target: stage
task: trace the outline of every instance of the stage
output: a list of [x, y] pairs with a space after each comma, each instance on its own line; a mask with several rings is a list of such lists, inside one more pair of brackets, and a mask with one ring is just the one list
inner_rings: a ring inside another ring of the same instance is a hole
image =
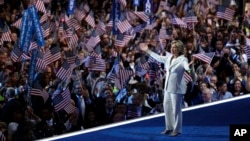
[[63, 135], [50, 138], [42, 139], [45, 141], [50, 141], [54, 140], [59, 141], [120, 141], [229, 141], [229, 125], [234, 124], [246, 124], [250, 125], [250, 94], [229, 99], [201, 105], [185, 108], [183, 110], [183, 133], [176, 137], [170, 137], [167, 135], [163, 135], [159, 133], [165, 129], [164, 117], [163, 114], [160, 114], [122, 122], [99, 127]]

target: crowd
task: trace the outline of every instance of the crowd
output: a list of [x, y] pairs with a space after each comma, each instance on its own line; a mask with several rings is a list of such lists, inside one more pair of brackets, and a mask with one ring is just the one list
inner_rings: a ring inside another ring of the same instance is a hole
[[[68, 0], [5, 0], [0, 2], [0, 37], [1, 41], [0, 56], [0, 140], [17, 141], [39, 139], [113, 123], [155, 114], [162, 113], [163, 90], [165, 71], [163, 65], [148, 56], [138, 48], [138, 43], [146, 42], [151, 50], [161, 55], [169, 55], [171, 40], [181, 40], [184, 44], [184, 54], [189, 61], [194, 61], [191, 72], [187, 72], [187, 90], [183, 100], [183, 108], [195, 105], [226, 99], [250, 93], [250, 79], [249, 60], [250, 56], [249, 41], [250, 32], [249, 27], [250, 6], [235, 0], [225, 7], [233, 11], [232, 16], [218, 16], [218, 12], [225, 13], [219, 8], [223, 4], [215, 0], [171, 0], [167, 2], [159, 0], [151, 0], [151, 13], [145, 16], [143, 0], [136, 8], [131, 1], [117, 0], [120, 5], [120, 14], [124, 19], [117, 23], [118, 29], [113, 28], [112, 13], [114, 0], [76, 0], [75, 13], [71, 15], [67, 14]], [[32, 58], [32, 49], [39, 48], [39, 52], [44, 56], [40, 59], [45, 63], [45, 67], [36, 65], [36, 73], [33, 83], [29, 82], [30, 68], [32, 64], [29, 59], [15, 59], [15, 50], [19, 45], [21, 22], [23, 11], [33, 4], [36, 4], [41, 24], [44, 31], [49, 27], [48, 34], [44, 33], [45, 46], [38, 47], [35, 40], [31, 40], [30, 51], [26, 53], [22, 52], [18, 57], [28, 56]], [[121, 29], [118, 24], [125, 20], [127, 22]], [[53, 57], [52, 61], [45, 57], [49, 54]], [[57, 50], [54, 57], [51, 49]], [[191, 21], [185, 20], [192, 15]], [[43, 3], [37, 6], [38, 1]]]

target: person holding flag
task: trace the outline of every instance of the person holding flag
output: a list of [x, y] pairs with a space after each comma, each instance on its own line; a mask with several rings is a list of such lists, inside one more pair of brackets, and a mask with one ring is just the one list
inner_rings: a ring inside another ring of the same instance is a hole
[[181, 108], [182, 110], [183, 97], [186, 92], [186, 84], [184, 76], [185, 71], [191, 72], [189, 65], [193, 64], [193, 60], [189, 63], [188, 64], [188, 60], [183, 54], [184, 46], [181, 40], [173, 40], [171, 43], [171, 55], [166, 56], [162, 56], [155, 53], [149, 49], [147, 44], [145, 43], [140, 43], [139, 46], [141, 50], [145, 52], [159, 62], [164, 63], [164, 66], [166, 70], [166, 80], [164, 88], [164, 97], [163, 106], [165, 114], [165, 130], [161, 133], [164, 134], [170, 134], [170, 136], [177, 136], [182, 133], [182, 113]]

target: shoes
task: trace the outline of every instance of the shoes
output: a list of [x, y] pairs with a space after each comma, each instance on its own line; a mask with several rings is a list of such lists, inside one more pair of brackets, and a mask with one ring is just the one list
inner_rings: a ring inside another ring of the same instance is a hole
[[162, 134], [168, 134], [172, 132], [172, 130], [164, 130], [164, 131], [160, 133]]
[[174, 137], [180, 135], [178, 134], [182, 134], [181, 133], [174, 131], [168, 136]]

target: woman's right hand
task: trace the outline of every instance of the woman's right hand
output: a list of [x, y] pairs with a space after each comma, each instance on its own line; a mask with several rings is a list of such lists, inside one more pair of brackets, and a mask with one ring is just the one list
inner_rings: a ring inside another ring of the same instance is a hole
[[145, 43], [141, 43], [139, 44], [140, 50], [144, 51], [148, 50], [148, 45]]

